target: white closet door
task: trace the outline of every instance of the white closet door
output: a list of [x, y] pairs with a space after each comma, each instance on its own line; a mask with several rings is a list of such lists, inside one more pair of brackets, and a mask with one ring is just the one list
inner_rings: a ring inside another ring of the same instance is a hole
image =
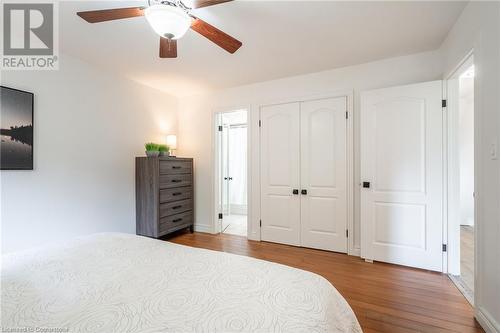
[[286, 104], [262, 107], [260, 118], [262, 122], [261, 127], [261, 218], [262, 222], [261, 233], [262, 240], [295, 245], [300, 245], [300, 198], [298, 194], [293, 194], [293, 189], [299, 189], [300, 182], [299, 165], [299, 117], [300, 111], [298, 103]]
[[365, 92], [361, 96], [361, 180], [370, 184], [364, 184], [361, 193], [362, 256], [369, 259], [399, 264], [437, 271], [442, 271], [443, 160], [442, 143], [442, 81], [424, 83]]
[[301, 103], [301, 190], [307, 192], [301, 194], [301, 246], [341, 252], [347, 252], [347, 192], [346, 137], [347, 124], [346, 117], [346, 97], [335, 98], [312, 101]]

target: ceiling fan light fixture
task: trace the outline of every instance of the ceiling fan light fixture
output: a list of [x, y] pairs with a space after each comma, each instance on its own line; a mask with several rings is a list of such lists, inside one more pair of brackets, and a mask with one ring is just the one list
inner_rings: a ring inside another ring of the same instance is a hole
[[145, 17], [152, 28], [159, 36], [170, 39], [176, 40], [182, 37], [190, 27], [191, 23], [191, 17], [181, 8], [169, 5], [158, 4], [148, 7], [145, 11]]

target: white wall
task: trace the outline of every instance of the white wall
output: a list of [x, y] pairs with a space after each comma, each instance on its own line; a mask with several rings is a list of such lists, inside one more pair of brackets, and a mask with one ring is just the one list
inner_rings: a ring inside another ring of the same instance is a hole
[[460, 91], [459, 104], [459, 162], [460, 184], [460, 225], [474, 225], [474, 199], [473, 195], [474, 189], [474, 89], [474, 78], [470, 77], [459, 78]]
[[476, 199], [475, 203], [476, 261], [475, 300], [477, 318], [488, 332], [500, 332], [500, 164], [498, 159], [492, 159], [491, 150], [493, 145], [499, 146], [500, 120], [500, 2], [481, 2], [471, 1], [467, 6], [446, 39], [442, 47], [446, 75], [452, 71], [471, 49], [474, 49], [475, 75], [475, 132], [475, 185]]
[[[347, 89], [354, 89], [355, 167], [355, 217], [354, 231], [355, 247], [359, 249], [360, 239], [359, 205], [360, 195], [358, 184], [360, 171], [359, 164], [359, 91], [439, 79], [442, 75], [442, 62], [438, 51], [395, 58], [349, 67], [255, 84], [220, 91], [207, 95], [179, 99], [179, 137], [180, 149], [183, 155], [195, 157], [196, 167], [196, 226], [198, 230], [214, 232], [212, 204], [213, 191], [212, 186], [212, 152], [211, 148], [213, 127], [212, 114], [217, 110], [241, 107], [250, 107], [250, 124], [249, 129], [253, 138], [250, 145], [249, 157], [254, 168], [258, 167], [255, 154], [255, 126], [258, 120], [258, 106], [266, 103]], [[251, 237], [258, 238], [258, 217], [250, 211]], [[251, 191], [259, 191], [258, 187], [251, 186]]]
[[33, 92], [35, 97], [34, 108], [34, 171], [1, 171], [1, 228], [2, 252], [8, 252], [88, 233], [107, 231], [135, 233], [135, 156], [144, 154], [143, 143], [150, 140], [162, 141], [167, 133], [176, 133], [177, 127], [176, 112], [177, 104], [176, 99], [160, 92], [112, 75], [69, 56], [61, 55], [60, 71], [3, 71], [1, 79], [2, 85]]

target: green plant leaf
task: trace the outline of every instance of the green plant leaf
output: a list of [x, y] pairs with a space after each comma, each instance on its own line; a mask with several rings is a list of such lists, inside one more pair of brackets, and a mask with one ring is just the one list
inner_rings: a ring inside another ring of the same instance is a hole
[[169, 152], [170, 150], [169, 146], [164, 144], [160, 144], [159, 147], [159, 151], [162, 152]]
[[154, 143], [146, 143], [145, 146], [146, 151], [159, 151], [159, 145]]

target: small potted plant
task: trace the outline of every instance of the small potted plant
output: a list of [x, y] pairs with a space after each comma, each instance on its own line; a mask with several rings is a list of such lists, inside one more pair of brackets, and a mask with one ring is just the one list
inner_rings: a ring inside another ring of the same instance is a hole
[[158, 144], [159, 152], [159, 156], [169, 156], [169, 150], [170, 152], [169, 146], [164, 144], [160, 144], [159, 146]]
[[146, 143], [145, 146], [146, 151], [146, 155], [149, 157], [158, 157], [160, 153], [159, 149], [159, 145], [154, 143]]

